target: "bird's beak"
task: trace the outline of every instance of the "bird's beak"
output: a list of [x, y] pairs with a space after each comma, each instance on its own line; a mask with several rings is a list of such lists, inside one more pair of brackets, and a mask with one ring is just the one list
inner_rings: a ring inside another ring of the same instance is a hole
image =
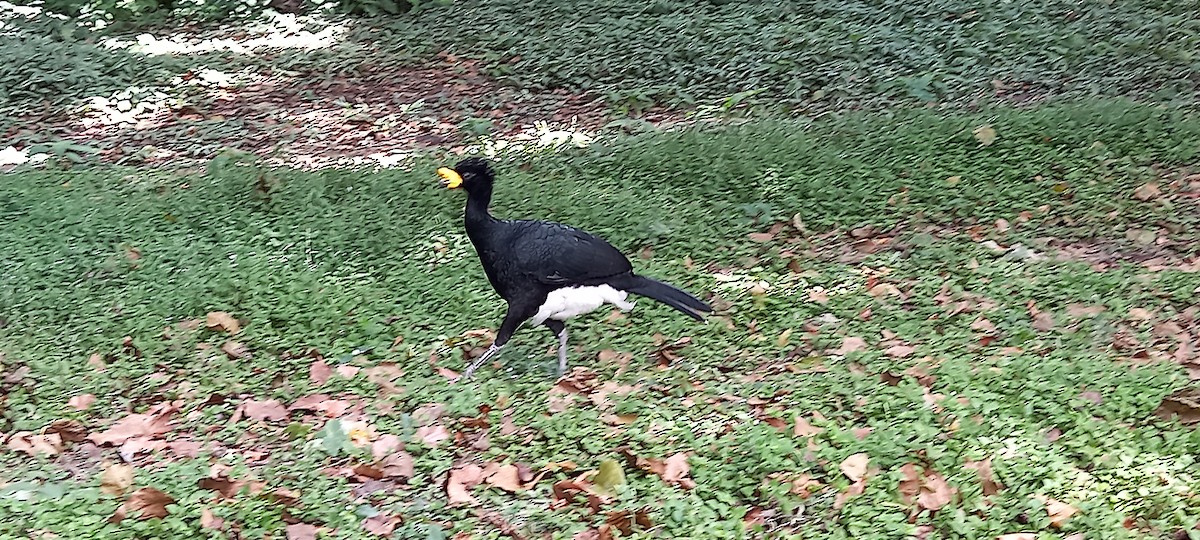
[[460, 187], [463, 181], [462, 177], [455, 170], [445, 167], [437, 169], [437, 173], [443, 180], [443, 185], [450, 189], [455, 189]]

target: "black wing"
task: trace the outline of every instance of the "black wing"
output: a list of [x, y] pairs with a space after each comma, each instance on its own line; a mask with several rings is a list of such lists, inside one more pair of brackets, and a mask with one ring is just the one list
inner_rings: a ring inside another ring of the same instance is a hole
[[610, 277], [632, 272], [632, 265], [622, 253], [606, 241], [584, 231], [563, 224], [541, 221], [516, 221], [511, 223], [518, 232], [512, 236], [512, 256], [517, 270], [547, 285], [561, 286], [588, 285]]

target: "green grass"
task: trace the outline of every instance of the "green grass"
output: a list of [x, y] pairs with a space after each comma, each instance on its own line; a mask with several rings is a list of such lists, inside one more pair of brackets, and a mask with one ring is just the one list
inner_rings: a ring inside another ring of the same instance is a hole
[[[169, 439], [187, 436], [220, 450], [185, 460], [163, 451], [135, 456], [135, 487], [153, 486], [175, 497], [168, 518], [105, 523], [121, 500], [99, 492], [101, 466], [72, 443], [60, 458], [33, 458], [7, 449], [0, 452], [0, 538], [18, 538], [31, 529], [69, 538], [223, 537], [198, 522], [205, 507], [247, 537], [281, 537], [288, 521], [326, 526], [332, 538], [367, 538], [360, 521], [377, 511], [404, 517], [395, 538], [499, 537], [475, 510], [494, 511], [524, 535], [564, 538], [604, 520], [579, 503], [551, 510], [551, 484], [575, 475], [553, 471], [520, 495], [478, 486], [478, 508], [449, 508], [444, 486], [449, 469], [465, 463], [520, 462], [536, 469], [570, 460], [586, 471], [625, 452], [652, 460], [688, 451], [693, 489], [681, 489], [626, 463], [626, 488], [604, 510], [647, 508], [654, 527], [636, 537], [896, 538], [932, 525], [931, 538], [992, 538], [1007, 532], [1040, 531], [1045, 539], [1083, 531], [1091, 538], [1164, 538], [1193, 527], [1200, 512], [1197, 432], [1152, 415], [1163, 396], [1187, 383], [1187, 374], [1172, 362], [1136, 362], [1111, 345], [1116, 332], [1131, 332], [1147, 351], [1171, 353], [1175, 344], [1151, 331], [1169, 320], [1188, 328], [1199, 275], [1126, 264], [1099, 273], [1083, 262], [1025, 261], [995, 255], [965, 232], [977, 222], [990, 240], [1036, 246], [1042, 237], [1124, 239], [1123, 228], [1180, 227], [1162, 235], [1194, 251], [1197, 214], [1160, 179], [1165, 195], [1148, 203], [1131, 198], [1132, 191], [1165, 170], [1197, 163], [1200, 119], [1118, 101], [1044, 108], [947, 115], [927, 111], [830, 118], [816, 125], [776, 122], [624, 138], [590, 150], [503, 162], [495, 210], [505, 216], [560, 219], [602, 234], [633, 255], [649, 245], [652, 256], [633, 259], [638, 270], [717, 297], [719, 317], [701, 326], [646, 301], [624, 319], [604, 322], [604, 313], [573, 324], [572, 364], [637, 390], [599, 405], [581, 396], [561, 412], [548, 413], [552, 338], [544, 329], [522, 329], [497, 370], [488, 366], [467, 386], [452, 386], [429, 365], [462, 369], [461, 351], [444, 343], [474, 329], [496, 327], [501, 311], [461, 230], [461, 195], [437, 187], [429, 161], [410, 171], [285, 171], [219, 159], [206, 170], [19, 171], [0, 180], [0, 353], [5, 374], [28, 371], [4, 383], [4, 431], [39, 431], [56, 419], [77, 419], [90, 433], [166, 399], [183, 406]], [[321, 417], [296, 411], [277, 423], [230, 419], [242, 398], [285, 402], [319, 392], [362, 403], [364, 416], [379, 432], [399, 436], [414, 459], [415, 476], [389, 493], [357, 497], [345, 476], [326, 472], [361, 461]], [[916, 462], [945, 476], [961, 498], [911, 521], [897, 489], [902, 464]], [[906, 250], [883, 250], [853, 264], [825, 255], [824, 232], [866, 225], [889, 228]], [[198, 484], [214, 461], [234, 466], [231, 476], [300, 492], [292, 506], [245, 492], [220, 502]], [[393, 361], [403, 372], [394, 395], [361, 375], [316, 386], [309, 381], [310, 348], [332, 365], [374, 366]], [[229, 336], [203, 329], [162, 337], [164, 326], [226, 310], [241, 318], [249, 357], [233, 361], [217, 350]], [[417, 409], [432, 402], [446, 405], [441, 424], [467, 438], [432, 448], [414, 440]], [[861, 494], [835, 509], [835, 496], [850, 485], [838, 464], [863, 451], [877, 470]], [[692, 340], [668, 369], [657, 369], [655, 334]], [[990, 457], [1002, 491], [988, 498], [965, 462]], [[1081, 510], [1059, 531], [1033, 496], [1047, 495]], [[804, 500], [771, 478], [809, 474], [826, 487]], [[811, 233], [785, 228], [764, 244], [747, 238], [799, 214]], [[824, 429], [811, 443], [790, 433], [797, 414]], [[847, 337], [862, 337], [868, 346], [843, 358], [830, 353]], [[916, 348], [910, 357], [888, 355], [885, 332]], [[970, 134], [985, 122], [997, 128], [997, 142], [982, 147]], [[995, 340], [981, 348], [976, 319], [984, 316], [997, 328]], [[88, 392], [99, 398], [86, 412], [68, 408], [67, 399]], [[1052, 330], [1033, 326], [1029, 301], [1056, 321]], [[762, 510], [769, 531], [744, 527], [742, 517]], [[632, 355], [625, 370], [599, 354], [606, 348]], [[1071, 317], [1072, 302], [1106, 308], [1092, 317]], [[894, 285], [902, 296], [870, 294], [871, 281]], [[502, 410], [510, 408], [517, 433], [501, 434]], [[964, 299], [976, 310], [952, 314], [950, 302]], [[637, 415], [628, 425], [612, 425], [607, 414]], [[829, 290], [827, 305], [810, 300], [809, 289]], [[481, 430], [491, 438], [486, 450], [469, 446]], [[1130, 308], [1151, 310], [1153, 321], [1135, 321]], [[934, 380], [901, 375], [920, 364]], [[939, 411], [926, 404], [926, 393], [944, 394]], [[87, 364], [92, 353], [105, 357], [103, 373]], [[990, 225], [1000, 217], [1016, 225], [1005, 233]], [[767, 283], [762, 297], [747, 291], [753, 282]]]
[[746, 2], [658, 0], [646, 3], [599, 0], [547, 3], [533, 7], [524, 1], [465, 1], [388, 24], [388, 38], [366, 33], [393, 50], [444, 48], [454, 54], [483, 58], [493, 71], [523, 86], [594, 91], [606, 96], [615, 107], [637, 110], [657, 102], [684, 106], [724, 99], [746, 91], [765, 90], [754, 102], [768, 108], [782, 103], [806, 111], [933, 101], [966, 103], [992, 94], [994, 80], [1027, 97], [1117, 95], [1190, 102], [1195, 96], [1198, 45], [1194, 4], [1151, 0], [1131, 2], [964, 2], [949, 0], [914, 3], [901, 0], [824, 2], [772, 0]]

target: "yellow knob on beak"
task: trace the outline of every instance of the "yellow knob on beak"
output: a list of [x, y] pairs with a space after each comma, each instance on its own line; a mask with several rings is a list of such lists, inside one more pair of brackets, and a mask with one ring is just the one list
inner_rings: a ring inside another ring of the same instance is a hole
[[443, 180], [443, 184], [450, 189], [455, 189], [460, 187], [463, 181], [462, 177], [455, 170], [445, 167], [437, 169], [437, 173]]

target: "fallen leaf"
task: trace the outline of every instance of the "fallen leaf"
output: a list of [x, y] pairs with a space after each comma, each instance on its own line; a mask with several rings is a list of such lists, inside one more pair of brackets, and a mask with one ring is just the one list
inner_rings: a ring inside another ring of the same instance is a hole
[[997, 138], [997, 131], [989, 124], [985, 124], [974, 129], [973, 132], [974, 138], [983, 146], [989, 146], [994, 143]]
[[948, 185], [953, 186], [958, 184], [962, 181], [962, 177], [959, 175], [953, 175], [955, 176], [950, 176], [945, 179], [945, 181]]
[[1034, 495], [1033, 498], [1043, 502], [1052, 526], [1056, 528], [1060, 528], [1073, 516], [1079, 512], [1078, 509], [1070, 505], [1043, 495]]
[[200, 524], [202, 528], [216, 530], [221, 530], [224, 526], [224, 520], [215, 516], [207, 507], [201, 508]]
[[1055, 327], [1055, 323], [1051, 314], [1043, 311], [1036, 314], [1033, 318], [1032, 326], [1035, 330], [1042, 331], [1052, 331]]
[[854, 482], [844, 491], [836, 495], [833, 503], [833, 507], [835, 510], [839, 510], [853, 497], [860, 495], [864, 493], [866, 484], [865, 479], [861, 479]]
[[221, 347], [221, 351], [233, 359], [241, 359], [249, 356], [249, 349], [243, 344], [237, 341], [231, 340], [224, 343]]
[[286, 540], [315, 540], [319, 527], [310, 524], [302, 523], [296, 523], [285, 526]]
[[921, 475], [916, 464], [912, 463], [907, 463], [902, 465], [899, 472], [901, 476], [898, 487], [898, 491], [901, 496], [901, 500], [907, 504], [911, 504], [920, 493], [921, 483]]
[[390, 434], [385, 434], [378, 437], [371, 445], [372, 456], [376, 459], [381, 459], [386, 457], [402, 447], [402, 443], [398, 436]]
[[870, 456], [866, 453], [857, 453], [846, 458], [840, 465], [840, 469], [851, 481], [856, 482], [863, 480], [866, 474]]
[[927, 469], [922, 482], [920, 493], [917, 499], [918, 506], [927, 510], [936, 511], [952, 501], [957, 492], [957, 490], [949, 485], [941, 474], [935, 472]]
[[1200, 388], [1192, 387], [1184, 387], [1164, 397], [1154, 413], [1158, 418], [1168, 421], [1175, 417], [1184, 425], [1200, 424]]
[[335, 370], [339, 377], [346, 379], [353, 379], [360, 371], [362, 369], [356, 366], [342, 364], [336, 367]]
[[500, 435], [505, 436], [515, 433], [517, 429], [513, 421], [513, 413], [512, 409], [504, 409], [502, 413], [501, 424], [499, 430]]
[[997, 219], [995, 222], [995, 226], [998, 232], [1002, 233], [1007, 232], [1010, 228], [1010, 224], [1007, 220], [1003, 219]]
[[469, 490], [481, 482], [483, 469], [476, 465], [470, 464], [450, 470], [446, 486], [447, 496], [451, 505], [460, 505], [465, 504], [474, 505], [479, 502], [471, 495]]
[[898, 358], [902, 358], [910, 356], [915, 351], [915, 347], [908, 345], [895, 345], [888, 348], [884, 351], [886, 355]]
[[57, 434], [37, 434], [26, 431], [17, 432], [10, 436], [7, 445], [11, 450], [25, 453], [32, 456], [43, 455], [57, 455], [62, 451], [63, 447], [62, 438]]
[[288, 415], [287, 410], [282, 403], [275, 399], [260, 401], [249, 399], [245, 399], [240, 406], [245, 416], [251, 419], [259, 421], [278, 421], [286, 419]]
[[982, 492], [984, 496], [988, 496], [998, 494], [1004, 487], [994, 479], [991, 463], [991, 457], [978, 461], [967, 460], [964, 464], [964, 468], [975, 471], [979, 479], [982, 486]]
[[399, 451], [384, 458], [381, 463], [382, 467], [382, 471], [385, 478], [401, 479], [406, 481], [414, 476], [414, 462], [412, 457], [407, 452]]
[[367, 532], [375, 535], [388, 537], [392, 535], [397, 525], [402, 521], [400, 517], [384, 513], [380, 513], [363, 520], [362, 525]]
[[597, 474], [592, 479], [597, 490], [603, 494], [609, 496], [616, 496], [616, 487], [626, 484], [624, 471], [620, 464], [614, 459], [609, 458], [601, 461]]
[[759, 243], [769, 242], [774, 238], [774, 234], [770, 233], [750, 233], [748, 236], [750, 240]]
[[322, 359], [318, 359], [311, 364], [309, 368], [309, 377], [311, 384], [318, 387], [324, 385], [331, 376], [332, 374], [332, 368]]
[[996, 332], [996, 326], [984, 317], [978, 317], [969, 327], [974, 330], [990, 334]]
[[1094, 305], [1090, 306], [1077, 303], [1071, 303], [1066, 306], [1068, 315], [1074, 318], [1080, 318], [1093, 317], [1105, 311], [1105, 307], [1101, 305]]
[[416, 436], [424, 443], [429, 446], [436, 447], [443, 441], [452, 437], [448, 430], [439, 423], [434, 425], [421, 427], [416, 430]]
[[514, 465], [510, 464], [506, 464], [501, 466], [486, 478], [487, 483], [494, 486], [509, 492], [517, 492], [525, 489], [519, 478], [518, 468]]
[[1130, 308], [1128, 315], [1130, 319], [1138, 321], [1148, 321], [1154, 318], [1153, 312], [1144, 308], [1138, 308]]
[[78, 396], [73, 397], [68, 400], [68, 406], [69, 406], [77, 410], [84, 410], [90, 407], [94, 402], [96, 398], [93, 394], [83, 394]]
[[1134, 190], [1133, 195], [1136, 199], [1143, 201], [1149, 201], [1157, 198], [1162, 195], [1159, 185], [1155, 182], [1149, 182], [1140, 186]]
[[690, 472], [690, 467], [688, 463], [688, 454], [681, 452], [668, 457], [665, 461], [665, 468], [662, 477], [664, 481], [671, 483], [684, 483], [685, 478]]
[[843, 338], [842, 346], [829, 352], [831, 354], [841, 356], [845, 356], [846, 354], [866, 348], [866, 342], [861, 338], [852, 336]]
[[119, 445], [134, 437], [156, 437], [172, 431], [171, 415], [178, 411], [178, 407], [169, 404], [164, 406], [154, 408], [146, 414], [132, 414], [118, 421], [106, 430], [88, 435], [87, 439], [98, 445]]
[[95, 353], [89, 356], [87, 363], [95, 369], [102, 372], [106, 370], [107, 366], [102, 356], [102, 355]]
[[807, 290], [808, 297], [810, 301], [823, 305], [829, 303], [828, 293], [822, 289], [814, 289], [816, 288]]
[[799, 437], [807, 437], [823, 433], [824, 429], [814, 426], [807, 420], [801, 416], [797, 416], [794, 422], [793, 435]]
[[132, 486], [134, 475], [134, 470], [132, 465], [120, 464], [112, 464], [107, 467], [101, 475], [101, 484], [100, 488], [101, 492], [115, 497], [124, 494], [127, 489]]
[[133, 513], [138, 513], [139, 519], [165, 518], [169, 513], [165, 506], [176, 502], [171, 496], [153, 487], [144, 487], [133, 492], [130, 496], [114, 513], [109, 519], [109, 523], [119, 523]]
[[232, 335], [239, 333], [241, 328], [239, 321], [228, 312], [220, 311], [215, 311], [207, 313], [205, 324], [207, 328], [214, 330], [221, 329]]

